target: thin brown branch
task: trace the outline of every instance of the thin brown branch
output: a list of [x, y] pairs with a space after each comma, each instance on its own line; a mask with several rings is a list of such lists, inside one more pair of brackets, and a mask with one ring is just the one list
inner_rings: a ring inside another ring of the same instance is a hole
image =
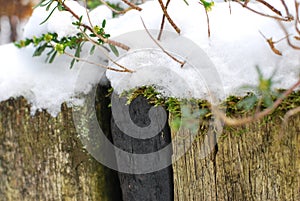
[[299, 113], [300, 113], [300, 106], [298, 107], [297, 107], [288, 111], [289, 112], [286, 112], [285, 116], [284, 114], [283, 122], [286, 126], [287, 123], [289, 118]]
[[281, 0], [281, 2], [285, 10], [287, 16], [291, 16], [288, 8], [285, 2], [285, 0]]
[[[119, 47], [127, 51], [130, 49], [128, 46], [119, 42], [115, 41], [105, 38], [100, 35], [97, 35], [99, 38], [100, 39], [105, 43], [115, 46]], [[73, 17], [74, 16], [77, 20], [80, 20], [80, 18], [77, 14], [73, 12], [73, 10], [68, 7], [64, 2], [63, 0], [62, 4], [65, 10], [71, 13]], [[83, 27], [87, 29], [93, 33], [95, 32], [92, 27], [89, 26], [84, 24], [79, 24]]]
[[[124, 68], [122, 70], [108, 66], [104, 65], [100, 63], [96, 63], [89, 60], [84, 59], [79, 57], [76, 57], [76, 56], [72, 54], [67, 52], [64, 50], [62, 54], [63, 54], [72, 58], [78, 61], [80, 61], [88, 63], [105, 69], [114, 71], [119, 72], [126, 72], [131, 73], [135, 72], [131, 70], [130, 69]], [[54, 48], [55, 48], [55, 45], [52, 43], [49, 44]]]
[[226, 114], [220, 111], [220, 110], [213, 106], [212, 108], [213, 112], [216, 116], [216, 117], [221, 119], [226, 125], [231, 126], [241, 126], [258, 120], [270, 114], [281, 104], [283, 100], [293, 92], [296, 88], [300, 86], [300, 80], [298, 80], [294, 85], [287, 90], [275, 101], [271, 107], [269, 107], [262, 111], [258, 113], [256, 113], [252, 116], [241, 118], [234, 118], [226, 117]]
[[249, 5], [246, 5], [239, 0], [232, 0], [232, 1], [237, 3], [244, 7], [245, 8], [253, 12], [262, 16], [271, 18], [281, 21], [292, 21], [293, 19], [293, 17], [292, 16], [280, 17], [266, 14], [255, 10], [249, 7], [247, 6]]
[[277, 49], [276, 50], [275, 43], [276, 43], [286, 38], [285, 36], [284, 38], [279, 40], [279, 41], [274, 42], [272, 38], [266, 38], [261, 31], [258, 32], [261, 34], [268, 44], [273, 52], [278, 55], [282, 56], [282, 52]]
[[300, 47], [293, 44], [290, 39], [289, 37], [289, 33], [288, 32], [284, 26], [281, 22], [278, 22], [280, 26], [284, 32], [287, 37], [286, 37], [288, 45], [294, 49], [299, 50], [300, 50]]
[[295, 28], [298, 34], [300, 35], [300, 31], [298, 25], [299, 27], [299, 3], [295, 1], [295, 5], [296, 15], [295, 24]]
[[255, 0], [258, 2], [264, 5], [268, 8], [273, 12], [277, 14], [278, 15], [282, 16], [281, 12], [275, 8], [270, 4], [267, 2], [263, 0]]
[[142, 11], [142, 8], [141, 8], [136, 5], [132, 3], [127, 0], [122, 0], [123, 2], [133, 9], [140, 11]]
[[280, 132], [279, 136], [277, 140], [280, 141], [284, 135], [284, 131], [286, 130], [286, 125], [287, 127], [289, 118], [299, 113], [300, 111], [300, 107], [295, 107], [297, 108], [292, 109], [287, 112], [286, 113], [283, 118], [282, 121], [281, 129]]
[[162, 51], [171, 58], [175, 61], [179, 63], [181, 66], [182, 68], [185, 65], [186, 61], [181, 61], [176, 58], [173, 56], [162, 47], [155, 39], [151, 34], [147, 28], [142, 18], [141, 19], [142, 23], [146, 31], [149, 36]]
[[181, 31], [174, 22], [169, 15], [166, 9], [166, 8], [163, 3], [162, 0], [158, 0], [162, 10], [167, 19], [171, 25], [176, 31], [179, 35]]
[[203, 6], [206, 14], [207, 22], [208, 36], [209, 38], [211, 36], [210, 27], [210, 23], [209, 19], [208, 12], [204, 5]]
[[114, 71], [119, 72], [127, 72], [131, 73], [134, 72], [128, 69], [121, 69], [123, 70], [118, 69], [108, 66], [98, 63], [93, 62], [89, 60], [83, 59], [79, 57], [77, 57], [72, 54], [68, 53], [64, 51], [64, 54], [70, 57], [79, 61], [85, 62], [99, 67], [105, 68], [105, 69]]
[[[162, 21], [161, 20], [161, 25], [158, 37], [157, 36], [157, 40], [160, 40], [162, 35], [165, 22], [165, 18], [166, 18], [165, 14], [163, 14]], [[170, 0], [167, 0], [165, 8], [167, 11], [168, 6], [170, 2]]]
[[244, 7], [248, 5], [247, 4], [251, 1], [249, 0], [245, 0], [243, 5]]
[[126, 8], [128, 9], [121, 10], [117, 10], [112, 7], [104, 0], [99, 0], [101, 3], [107, 7], [113, 12], [117, 14], [124, 14], [133, 9], [132, 7]]

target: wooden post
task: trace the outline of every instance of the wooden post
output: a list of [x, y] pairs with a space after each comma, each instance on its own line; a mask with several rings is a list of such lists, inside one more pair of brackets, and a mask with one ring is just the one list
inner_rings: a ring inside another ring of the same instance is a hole
[[[77, 135], [72, 119], [72, 110], [63, 103], [62, 110], [56, 118], [52, 117], [45, 111], [38, 112], [33, 116], [30, 115], [30, 106], [24, 98], [12, 99], [0, 103], [0, 201], [10, 201], [23, 200], [21, 201], [42, 200], [72, 201], [80, 200], [115, 201], [122, 200], [120, 190], [120, 185], [117, 177], [117, 173], [105, 167], [91, 157], [84, 149]], [[99, 102], [96, 107], [101, 110], [103, 107], [108, 108], [108, 105], [99, 105]], [[110, 121], [109, 117], [106, 121]]]
[[[203, 159], [200, 158], [200, 148], [207, 130], [207, 126], [201, 124], [196, 141], [191, 142], [187, 141], [186, 143], [193, 143], [190, 149], [185, 150], [186, 154], [177, 161], [173, 163], [174, 179], [174, 191], [175, 201], [197, 201], [202, 200], [209, 201], [230, 200], [234, 201], [245, 200], [261, 201], [272, 200], [300, 200], [300, 140], [299, 136], [300, 132], [300, 115], [293, 116], [286, 127], [282, 127], [282, 117], [285, 112], [277, 112], [271, 116], [264, 119], [264, 120], [237, 128], [225, 127], [222, 135], [218, 140], [218, 151], [216, 157], [216, 167], [214, 167], [214, 162], [209, 155]], [[173, 131], [172, 132], [172, 137], [180, 133]], [[174, 158], [178, 152], [174, 146]]]

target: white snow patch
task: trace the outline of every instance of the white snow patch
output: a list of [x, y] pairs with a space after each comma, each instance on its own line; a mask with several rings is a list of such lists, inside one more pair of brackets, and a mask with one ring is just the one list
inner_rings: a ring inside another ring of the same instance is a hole
[[49, 113], [55, 116], [60, 110], [61, 103], [66, 102], [70, 104], [78, 104], [82, 102], [74, 96], [79, 93], [87, 93], [93, 84], [97, 83], [105, 70], [95, 66], [80, 62], [76, 63], [72, 69], [69, 69], [71, 58], [63, 55], [59, 56], [52, 64], [45, 63], [45, 56], [37, 57], [31, 57], [34, 49], [32, 46], [24, 49], [18, 49], [12, 44], [0, 46], [0, 55], [7, 55], [1, 58], [0, 77], [0, 102], [11, 97], [15, 97], [24, 96], [32, 105], [32, 113], [35, 113], [35, 109], [48, 109]]

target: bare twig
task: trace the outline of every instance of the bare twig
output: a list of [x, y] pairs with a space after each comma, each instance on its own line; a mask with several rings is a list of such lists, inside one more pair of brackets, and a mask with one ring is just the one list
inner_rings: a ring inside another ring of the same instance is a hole
[[291, 16], [288, 8], [285, 2], [285, 0], [281, 0], [282, 5], [284, 6], [285, 10], [287, 16]]
[[297, 107], [293, 109], [292, 109], [285, 113], [287, 114], [284, 115], [283, 122], [285, 124], [287, 124], [289, 118], [297, 114], [298, 113], [300, 113], [300, 106], [298, 107]]
[[158, 0], [164, 14], [171, 25], [176, 31], [179, 35], [181, 31], [174, 22], [169, 15], [166, 9], [166, 8], [163, 3], [162, 0]]
[[[114, 71], [119, 72], [126, 72], [131, 73], [135, 72], [131, 70], [124, 67], [123, 69], [122, 67], [122, 70], [115, 68], [105, 65], [104, 65], [100, 63], [96, 63], [89, 60], [84, 59], [76, 56], [72, 54], [67, 52], [64, 50], [62, 54], [63, 54], [72, 58], [78, 61], [80, 61], [88, 63], [105, 69]], [[54, 48], [55, 48], [55, 45], [52, 43], [49, 44]]]
[[[162, 35], [165, 21], [166, 16], [167, 15], [163, 14], [162, 21], [161, 20], [161, 25], [158, 37], [157, 36], [157, 40], [160, 40]], [[167, 11], [168, 6], [170, 2], [170, 0], [167, 0], [165, 8]]]
[[146, 31], [149, 36], [162, 51], [175, 61], [179, 63], [181, 66], [182, 67], [185, 65], [186, 61], [181, 61], [176, 58], [173, 56], [162, 47], [155, 39], [150, 33], [145, 24], [142, 18], [141, 19], [142, 23]]
[[244, 2], [243, 4], [240, 0], [232, 0], [232, 1], [237, 3], [249, 10], [253, 12], [262, 16], [271, 18], [281, 21], [292, 21], [293, 19], [293, 17], [292, 16], [280, 17], [266, 14], [255, 10], [249, 7], [248, 7], [247, 3], [246, 6]]
[[283, 100], [293, 92], [296, 88], [300, 86], [300, 80], [298, 80], [294, 85], [287, 90], [274, 102], [272, 106], [267, 108], [264, 110], [258, 113], [256, 113], [252, 116], [238, 119], [227, 117], [226, 118], [226, 114], [222, 112], [214, 106], [212, 106], [213, 113], [219, 118], [227, 125], [232, 126], [239, 126], [247, 124], [258, 120], [270, 114], [281, 104]]
[[127, 72], [131, 73], [134, 72], [128, 69], [121, 69], [123, 70], [118, 69], [108, 66], [98, 63], [93, 62], [89, 60], [83, 59], [79, 57], [77, 57], [72, 54], [68, 53], [64, 51], [64, 54], [70, 57], [79, 61], [85, 62], [90, 64], [104, 68], [108, 70], [110, 70], [118, 72]]
[[142, 11], [142, 8], [141, 8], [136, 5], [132, 3], [127, 0], [122, 0], [123, 2], [133, 9], [140, 11]]
[[209, 38], [211, 34], [210, 31], [210, 23], [207, 9], [205, 7], [202, 3], [199, 4], [203, 5], [204, 10], [205, 10], [207, 21], [208, 32], [208, 36]]
[[277, 49], [276, 50], [275, 43], [279, 42], [287, 37], [289, 36], [287, 36], [283, 38], [278, 41], [274, 42], [272, 38], [269, 38], [269, 39], [265, 37], [261, 31], [259, 31], [259, 32], [267, 42], [273, 52], [278, 55], [282, 56], [282, 52]]
[[256, 0], [256, 1], [261, 3], [271, 10], [272, 11], [278, 15], [282, 16], [281, 12], [273, 7], [272, 5], [267, 2], [263, 0]]
[[300, 50], [300, 47], [293, 44], [290, 39], [289, 37], [289, 33], [288, 32], [284, 26], [281, 22], [278, 22], [280, 26], [284, 32], [287, 37], [286, 37], [288, 45], [294, 49], [299, 50]]
[[248, 5], [247, 4], [251, 1], [249, 0], [245, 0], [243, 5], [244, 7]]
[[99, 0], [102, 4], [106, 6], [113, 12], [117, 14], [124, 14], [133, 9], [134, 8], [130, 7], [124, 10], [120, 10], [120, 11], [115, 9], [109, 5], [106, 1], [102, 0]]
[[[98, 35], [96, 36], [103, 41], [103, 42], [111, 45], [116, 46], [128, 51], [130, 48], [126, 45], [119, 42], [115, 41], [105, 38], [100, 35]], [[64, 1], [63, 0], [62, 4], [65, 10], [71, 13], [73, 17], [74, 16], [77, 20], [80, 20], [80, 17], [75, 13], [66, 5]], [[83, 27], [87, 29], [93, 33], [94, 33], [94, 32], [93, 28], [84, 24], [79, 24]]]
[[299, 113], [300, 113], [300, 107], [295, 107], [297, 108], [292, 109], [287, 112], [286, 113], [283, 118], [282, 122], [281, 129], [279, 137], [278, 141], [279, 140], [283, 137], [284, 133], [284, 131], [288, 123], [289, 118]]
[[300, 35], [300, 31], [298, 25], [299, 27], [299, 3], [295, 1], [295, 5], [296, 15], [295, 24], [295, 28], [298, 34]]

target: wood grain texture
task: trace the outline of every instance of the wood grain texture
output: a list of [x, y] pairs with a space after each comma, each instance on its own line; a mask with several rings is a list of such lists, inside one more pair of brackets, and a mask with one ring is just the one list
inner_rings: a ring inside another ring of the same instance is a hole
[[72, 121], [72, 110], [63, 103], [61, 113], [55, 118], [51, 117], [47, 112], [43, 111], [37, 113], [33, 116], [30, 115], [30, 106], [24, 98], [12, 99], [0, 103], [0, 201], [31, 201], [35, 200], [52, 201], [72, 201], [95, 200], [105, 201], [120, 200], [120, 193], [118, 193], [118, 184], [115, 183], [116, 174], [93, 159], [83, 148], [81, 142], [77, 137], [76, 131]]
[[[218, 151], [216, 157], [216, 182], [214, 175], [214, 169], [213, 162], [209, 156], [203, 159], [200, 158], [200, 149], [207, 127], [202, 125], [199, 130], [196, 141], [185, 140], [185, 146], [192, 142], [191, 148], [184, 150], [187, 153], [177, 161], [173, 163], [175, 201], [224, 200], [232, 201], [251, 200], [255, 201], [278, 200], [300, 200], [300, 115], [298, 114], [289, 120], [288, 124], [282, 131], [282, 122], [279, 116], [268, 117], [261, 121], [238, 128], [225, 127], [224, 131], [218, 141]], [[178, 135], [189, 132], [185, 130], [176, 132], [172, 131], [172, 138]], [[174, 159], [179, 151], [177, 147], [173, 147]]]

